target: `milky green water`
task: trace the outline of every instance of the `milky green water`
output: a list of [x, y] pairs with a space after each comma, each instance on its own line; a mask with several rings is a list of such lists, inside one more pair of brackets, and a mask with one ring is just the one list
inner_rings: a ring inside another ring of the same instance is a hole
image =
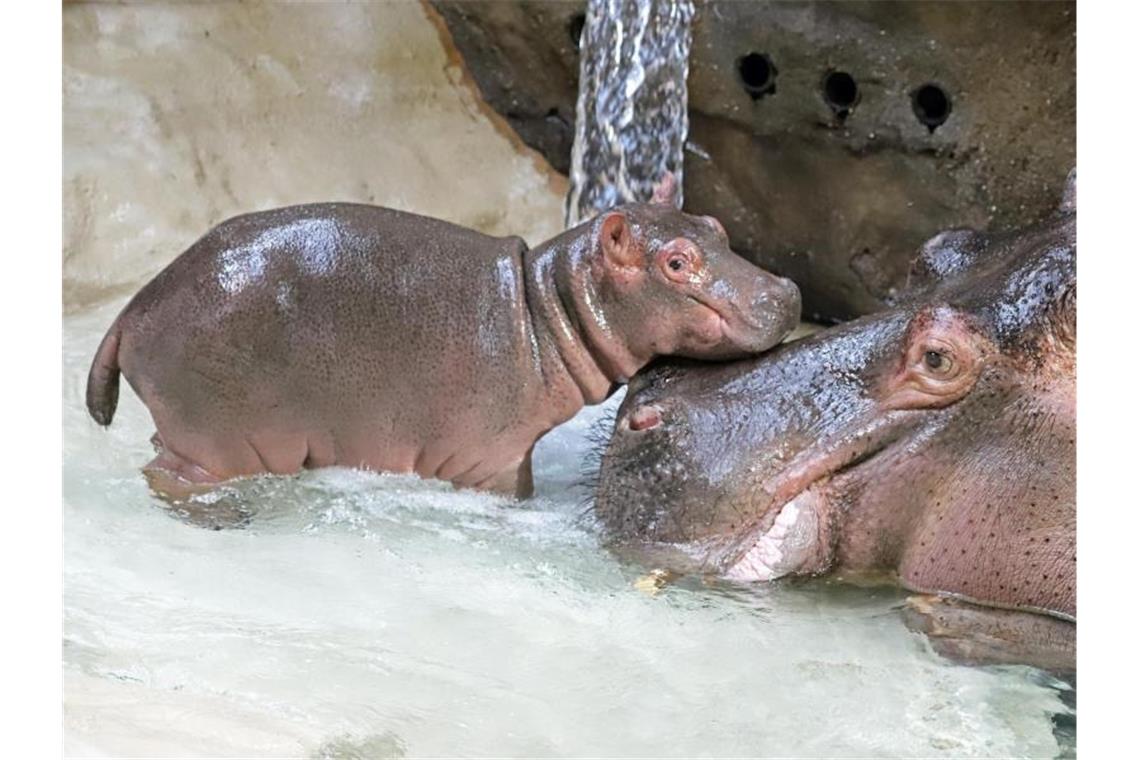
[[599, 545], [574, 489], [590, 423], [605, 410], [589, 410], [539, 444], [535, 459], [538, 499], [521, 505], [411, 478], [333, 470], [253, 483], [246, 496], [257, 512], [246, 530], [208, 531], [177, 522], [158, 507], [137, 471], [150, 457], [148, 413], [126, 387], [113, 427], [103, 431], [85, 416], [82, 401], [87, 362], [120, 303], [65, 320], [65, 607], [64, 640], [66, 745], [69, 754], [345, 757], [456, 755], [1051, 757], [1059, 753], [1050, 716], [1068, 712], [1053, 681], [1028, 668], [976, 669], [943, 662], [897, 618], [902, 594], [816, 582], [730, 590], [684, 581], [652, 596], [633, 586], [645, 569], [624, 565]]

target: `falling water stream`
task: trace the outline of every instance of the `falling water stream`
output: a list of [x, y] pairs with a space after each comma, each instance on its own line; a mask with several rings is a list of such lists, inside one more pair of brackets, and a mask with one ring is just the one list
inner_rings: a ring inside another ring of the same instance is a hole
[[581, 61], [575, 135], [571, 161], [571, 187], [567, 202], [567, 225], [573, 225], [602, 210], [627, 202], [649, 200], [654, 184], [667, 172], [673, 172], [681, 189], [683, 150], [688, 128], [686, 84], [694, 9], [691, 0], [589, 0], [580, 43]]

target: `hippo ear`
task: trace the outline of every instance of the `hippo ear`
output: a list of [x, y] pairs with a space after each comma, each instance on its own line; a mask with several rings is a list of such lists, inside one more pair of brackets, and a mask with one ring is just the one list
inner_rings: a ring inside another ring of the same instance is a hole
[[620, 268], [638, 267], [640, 263], [640, 253], [634, 242], [628, 221], [623, 213], [615, 211], [605, 215], [598, 226], [599, 243], [605, 262], [612, 266]]
[[938, 234], [924, 243], [911, 267], [907, 290], [909, 294], [924, 291], [953, 278], [976, 265], [985, 249], [986, 237], [982, 233], [966, 228], [946, 230]]
[[666, 172], [654, 187], [652, 197], [650, 202], [655, 204], [668, 205], [679, 209], [679, 203], [678, 182], [675, 174], [671, 172]]

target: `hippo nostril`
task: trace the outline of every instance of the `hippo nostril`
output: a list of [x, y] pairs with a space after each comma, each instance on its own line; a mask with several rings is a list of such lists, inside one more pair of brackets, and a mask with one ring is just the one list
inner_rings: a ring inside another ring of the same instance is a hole
[[628, 419], [630, 429], [634, 431], [640, 431], [654, 428], [661, 424], [662, 420], [659, 408], [652, 405], [646, 405], [638, 408], [632, 412]]

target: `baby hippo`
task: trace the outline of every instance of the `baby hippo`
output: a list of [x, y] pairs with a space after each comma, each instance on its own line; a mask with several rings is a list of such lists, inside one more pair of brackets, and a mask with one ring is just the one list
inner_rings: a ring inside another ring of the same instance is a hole
[[587, 405], [599, 403], [657, 355], [721, 360], [761, 352], [778, 343], [798, 322], [801, 301], [795, 284], [756, 268], [730, 251], [725, 230], [715, 218], [689, 216], [674, 208], [674, 180], [667, 176], [649, 203], [620, 206], [531, 249], [518, 237], [492, 237], [435, 219], [374, 206], [340, 203], [303, 205], [238, 216], [213, 228], [145, 286], [114, 321], [98, 350], [88, 377], [87, 407], [98, 424], [109, 425], [117, 406], [119, 375], [123, 374], [153, 415], [157, 456], [143, 469], [156, 493], [177, 500], [234, 477], [341, 465], [442, 479], [462, 486], [526, 496], [532, 492], [530, 454], [537, 439]]

